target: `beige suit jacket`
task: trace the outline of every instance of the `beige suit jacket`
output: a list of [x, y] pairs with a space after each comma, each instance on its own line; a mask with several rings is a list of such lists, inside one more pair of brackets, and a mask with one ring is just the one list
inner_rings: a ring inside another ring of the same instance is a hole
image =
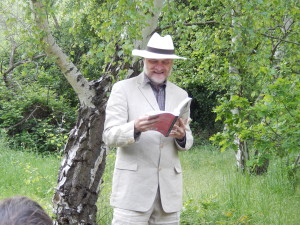
[[[154, 131], [143, 132], [137, 140], [134, 139], [134, 120], [141, 116], [146, 115], [148, 112], [159, 109], [155, 96], [149, 84], [144, 84], [144, 75], [142, 72], [139, 76], [118, 82], [113, 87], [106, 109], [106, 118], [103, 136], [104, 142], [111, 147], [118, 147], [113, 178], [113, 182], [111, 200], [111, 206], [119, 208], [143, 212], [149, 210], [153, 203], [159, 186], [161, 198], [163, 208], [165, 212], [173, 212], [180, 211], [182, 204], [182, 171], [178, 151], [188, 150], [193, 145], [193, 137], [189, 125], [187, 125], [186, 136], [186, 143], [185, 148], [180, 147], [173, 137], [165, 137], [158, 132]], [[166, 100], [165, 105], [166, 111], [173, 111], [180, 101], [187, 97], [187, 92], [168, 81], [166, 87]]]

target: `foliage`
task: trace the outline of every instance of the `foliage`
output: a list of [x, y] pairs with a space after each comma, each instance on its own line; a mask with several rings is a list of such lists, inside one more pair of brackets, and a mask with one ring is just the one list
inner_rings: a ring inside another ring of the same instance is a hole
[[187, 85], [186, 90], [188, 91], [189, 95], [193, 97], [193, 100], [191, 104], [191, 116], [192, 120], [191, 127], [193, 131], [193, 135], [197, 137], [199, 136], [204, 140], [208, 140], [210, 136], [221, 130], [222, 124], [215, 122], [216, 114], [212, 112], [214, 108], [217, 104], [217, 98], [218, 94], [217, 91], [210, 91], [204, 86], [193, 83]]
[[260, 1], [260, 8], [251, 2], [232, 6], [236, 13], [232, 18], [235, 24], [230, 31], [233, 39], [230, 62], [231, 76], [235, 80], [228, 80], [229, 87], [226, 96], [220, 99], [220, 104], [215, 111], [218, 115], [217, 119], [224, 121], [226, 128], [223, 133], [219, 133], [211, 139], [215, 141], [224, 149], [238, 149], [235, 140], [236, 136], [243, 141], [248, 141], [255, 155], [247, 165], [262, 165], [264, 159], [273, 156], [283, 157], [288, 155], [292, 152], [299, 153], [299, 132], [295, 131], [299, 129], [299, 75], [299, 59], [296, 55], [299, 50], [299, 43], [295, 42], [299, 37], [299, 17], [296, 12], [298, 8], [294, 1], [274, 2]]
[[6, 129], [8, 135], [13, 137], [12, 143], [21, 146], [26, 149], [35, 147], [38, 151], [61, 151], [67, 138], [67, 135], [74, 122], [76, 114], [74, 108], [71, 112], [72, 108], [64, 98], [57, 96], [50, 87], [44, 87], [34, 82], [31, 86], [26, 85], [20, 90], [12, 91], [4, 86], [1, 86], [0, 115], [0, 127]]
[[2, 1], [0, 22], [1, 32], [0, 36], [1, 42], [0, 49], [1, 61], [0, 104], [0, 127], [6, 129], [8, 135], [12, 138], [11, 143], [27, 148], [35, 147], [38, 151], [61, 151], [65, 142], [67, 134], [75, 121], [75, 113], [74, 106], [77, 106], [77, 100], [73, 92], [62, 78], [62, 74], [54, 67], [52, 62], [45, 60], [45, 56], [41, 51], [39, 39], [36, 36], [39, 31], [31, 23], [32, 18], [28, 12], [28, 8], [26, 2], [14, 1]]
[[[88, 79], [98, 79], [102, 73], [111, 73], [117, 71], [118, 75], [117, 79], [124, 79], [125, 76], [132, 62], [131, 52], [133, 48], [133, 40], [139, 40], [141, 37], [141, 31], [147, 25], [144, 21], [151, 16], [151, 11], [153, 11], [153, 0], [141, 1], [136, 1], [132, 0], [128, 1], [75, 1], [66, 0], [63, 4], [57, 3], [57, 10], [60, 14], [61, 20], [63, 24], [64, 30], [58, 31], [58, 35], [59, 43], [66, 43], [62, 45], [68, 47], [67, 53], [70, 53], [71, 57], [83, 74]], [[65, 35], [70, 37], [73, 44], [69, 45], [70, 41]], [[118, 60], [112, 61], [114, 55]]]
[[[211, 138], [222, 150], [229, 149], [237, 150], [238, 146], [236, 139], [247, 142], [252, 154], [251, 161], [247, 162], [249, 166], [261, 165], [265, 159], [274, 156], [282, 157], [288, 155], [291, 151], [295, 154], [300, 151], [297, 142], [299, 138], [299, 121], [299, 38], [299, 5], [295, 0], [283, 1], [209, 1], [203, 0], [200, 5], [198, 1], [169, 1], [161, 18], [160, 28], [165, 33], [170, 33], [174, 35], [178, 54], [189, 57], [189, 60], [178, 62], [174, 70], [175, 75], [174, 80], [187, 89], [191, 87], [198, 87], [198, 93], [190, 92], [196, 96], [197, 104], [208, 100], [199, 96], [202, 85], [206, 88], [209, 96], [218, 93], [218, 105], [215, 109], [217, 121], [226, 124], [226, 129]], [[217, 104], [212, 102], [213, 107]]]
[[[15, 1], [11, 2], [6, 0], [2, 2], [0, 22], [1, 30], [0, 34], [1, 42], [0, 48], [2, 81], [0, 87], [3, 94], [3, 102], [10, 100], [0, 108], [3, 112], [0, 117], [0, 123], [6, 120], [0, 127], [11, 128], [8, 132], [16, 141], [26, 146], [34, 144], [37, 148], [47, 151], [52, 151], [60, 146], [65, 139], [66, 132], [70, 130], [75, 121], [74, 107], [78, 107], [78, 102], [74, 93], [61, 73], [54, 64], [54, 59], [39, 60], [35, 57], [42, 54], [41, 32], [33, 21], [30, 2]], [[149, 0], [145, 1], [72, 1], [67, 0], [63, 1], [44, 1], [52, 31], [58, 44], [76, 65], [87, 79], [92, 80], [99, 79], [103, 73], [118, 73], [118, 77], [113, 79], [117, 80], [125, 77], [132, 61], [131, 52], [133, 45], [133, 40], [141, 39], [141, 30], [147, 25], [144, 21], [151, 16], [153, 9], [153, 2]], [[29, 121], [26, 117], [34, 111], [38, 106], [43, 112], [43, 119], [38, 116], [37, 121], [32, 117]], [[15, 126], [21, 122], [25, 126]], [[25, 103], [18, 101], [26, 99]], [[48, 102], [50, 96], [52, 100]], [[12, 114], [8, 115], [9, 110]], [[10, 54], [13, 50], [14, 54]], [[10, 68], [10, 72], [6, 73]]]

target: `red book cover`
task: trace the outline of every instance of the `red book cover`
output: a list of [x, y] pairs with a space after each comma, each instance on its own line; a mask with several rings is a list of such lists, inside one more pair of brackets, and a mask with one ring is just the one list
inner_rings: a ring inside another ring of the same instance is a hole
[[172, 128], [174, 124], [177, 120], [178, 116], [173, 115], [172, 113], [169, 113], [165, 112], [167, 113], [162, 113], [157, 115], [159, 120], [158, 121], [155, 125], [152, 130], [153, 130], [157, 131], [161, 133], [165, 136], [167, 137], [172, 129]]
[[192, 98], [188, 97], [189, 98], [184, 99], [173, 112], [161, 111], [153, 111], [149, 113], [150, 116], [154, 116], [159, 118], [158, 122], [154, 124], [152, 130], [157, 131], [161, 133], [166, 137], [169, 135], [172, 129], [178, 118], [188, 119], [190, 106]]

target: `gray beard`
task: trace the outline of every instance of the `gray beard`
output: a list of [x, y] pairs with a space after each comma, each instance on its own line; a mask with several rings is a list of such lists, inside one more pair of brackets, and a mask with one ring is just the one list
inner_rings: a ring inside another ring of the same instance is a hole
[[[147, 77], [153, 82], [157, 84], [161, 84], [165, 82], [166, 80], [167, 79], [160, 80], [162, 79], [157, 79], [153, 78], [155, 79], [149, 77], [148, 74], [148, 72], [144, 64], [144, 72]], [[169, 77], [172, 71], [172, 67], [168, 75], [168, 77]]]

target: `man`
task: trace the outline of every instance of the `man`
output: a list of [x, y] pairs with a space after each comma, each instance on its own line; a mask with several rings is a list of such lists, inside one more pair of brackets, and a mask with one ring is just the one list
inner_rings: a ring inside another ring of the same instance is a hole
[[182, 203], [182, 171], [178, 155], [178, 151], [188, 150], [192, 145], [193, 139], [189, 125], [189, 121], [178, 120], [168, 137], [164, 137], [161, 133], [151, 130], [153, 124], [158, 119], [147, 115], [150, 111], [157, 110], [173, 111], [179, 103], [188, 96], [187, 92], [167, 80], [171, 74], [173, 59], [184, 59], [174, 54], [174, 48], [171, 36], [162, 37], [155, 32], [148, 42], [147, 50], [133, 50], [133, 55], [144, 57], [144, 70], [139, 76], [118, 82], [113, 86], [106, 110], [106, 118], [103, 136], [105, 143], [111, 147], [118, 147], [113, 179], [113, 183], [111, 199], [111, 204], [114, 208], [113, 225], [144, 225], [153, 224], [178, 225]]

